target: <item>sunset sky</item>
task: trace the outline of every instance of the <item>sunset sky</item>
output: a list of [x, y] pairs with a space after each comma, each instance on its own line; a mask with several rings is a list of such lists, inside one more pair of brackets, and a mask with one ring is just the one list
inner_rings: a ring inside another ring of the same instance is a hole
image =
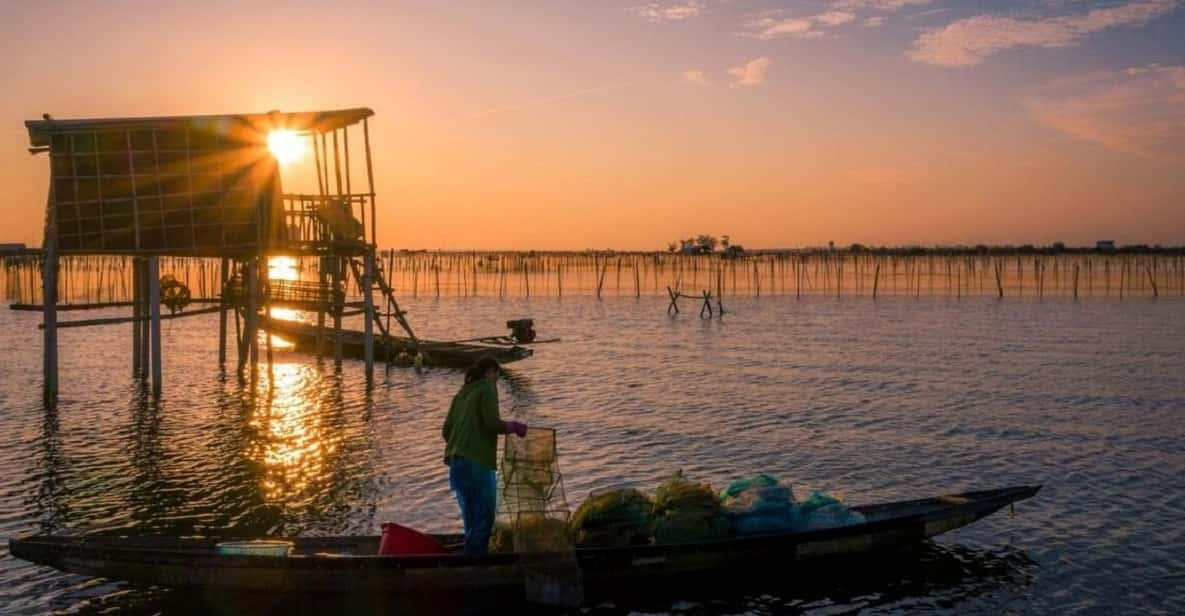
[[463, 249], [662, 249], [675, 238], [701, 233], [726, 234], [748, 247], [866, 244], [1087, 243], [1106, 238], [1125, 243], [1185, 244], [1185, 0], [1059, 0], [979, 3], [942, 0], [672, 1], [362, 3], [341, 1], [263, 3], [33, 2], [7, 0], [0, 12], [0, 182], [5, 188], [0, 239], [39, 245], [48, 173], [47, 159], [30, 156], [23, 122], [47, 112], [58, 118], [253, 112], [370, 106], [383, 247]]

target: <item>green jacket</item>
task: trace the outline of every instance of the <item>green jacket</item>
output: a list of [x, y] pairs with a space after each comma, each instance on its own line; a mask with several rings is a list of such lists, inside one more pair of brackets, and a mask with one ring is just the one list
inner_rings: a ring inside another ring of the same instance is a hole
[[491, 469], [496, 469], [497, 438], [504, 430], [499, 411], [498, 395], [495, 382], [485, 379], [480, 380], [464, 385], [454, 397], [442, 429], [442, 436], [446, 442], [445, 461], [454, 456], [460, 456], [479, 463]]

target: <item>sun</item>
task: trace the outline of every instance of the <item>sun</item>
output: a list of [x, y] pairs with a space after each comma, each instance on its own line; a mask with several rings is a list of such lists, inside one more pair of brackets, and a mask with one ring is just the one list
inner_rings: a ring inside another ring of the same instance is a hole
[[280, 164], [288, 164], [302, 158], [306, 152], [306, 145], [304, 141], [296, 131], [288, 130], [272, 130], [268, 136], [268, 148]]
[[268, 259], [268, 276], [270, 280], [299, 281], [300, 276], [297, 266], [298, 264], [295, 258], [287, 256], [270, 256]]

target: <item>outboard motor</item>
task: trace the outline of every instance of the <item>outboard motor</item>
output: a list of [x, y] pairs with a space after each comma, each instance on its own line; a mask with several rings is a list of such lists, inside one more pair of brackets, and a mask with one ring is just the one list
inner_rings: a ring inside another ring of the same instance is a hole
[[506, 325], [511, 331], [511, 338], [517, 343], [525, 344], [533, 342], [536, 338], [537, 334], [533, 326], [533, 319], [527, 318], [507, 321]]

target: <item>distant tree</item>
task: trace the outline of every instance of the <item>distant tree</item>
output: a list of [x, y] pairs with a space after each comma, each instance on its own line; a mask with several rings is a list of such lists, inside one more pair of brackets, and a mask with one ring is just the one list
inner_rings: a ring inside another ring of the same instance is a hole
[[723, 249], [727, 250], [731, 243], [730, 236], [727, 234], [721, 236], [720, 244]]
[[675, 252], [678, 248], [678, 246], [676, 242], [668, 242], [667, 247], [668, 252]]
[[699, 246], [707, 252], [711, 252], [715, 250], [720, 241], [717, 238], [708, 234], [700, 234], [695, 239], [695, 244]]
[[849, 251], [854, 253], [867, 252], [867, 247], [862, 244], [858, 243], [854, 243], [849, 246]]
[[1066, 246], [1063, 242], [1059, 241], [1055, 241], [1051, 246], [1051, 248], [1054, 253], [1060, 253], [1065, 252]]

